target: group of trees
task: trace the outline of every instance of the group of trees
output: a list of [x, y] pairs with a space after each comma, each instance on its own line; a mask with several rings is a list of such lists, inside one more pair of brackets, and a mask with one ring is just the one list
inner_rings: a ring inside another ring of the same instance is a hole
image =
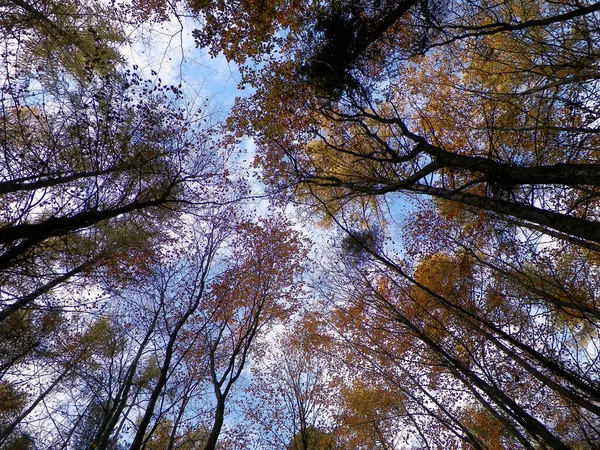
[[[301, 450], [350, 449], [593, 449], [600, 443], [600, 218], [600, 4], [582, 1], [506, 0], [494, 3], [481, 0], [189, 1], [138, 0], [133, 6], [99, 2], [6, 0], [0, 3], [0, 25], [3, 29], [0, 104], [0, 448], [122, 449], [275, 448]], [[223, 128], [208, 127], [204, 111], [188, 111], [181, 88], [142, 78], [118, 54], [131, 28], [144, 21], [159, 22], [184, 14], [197, 18], [196, 43], [238, 65], [248, 95], [238, 98]], [[278, 214], [250, 214], [247, 183], [232, 170], [232, 138], [251, 137], [256, 145], [255, 162], [274, 207], [293, 205], [315, 236], [327, 233], [329, 241], [309, 252], [309, 241]]]
[[1, 207], [0, 410], [0, 448], [39, 448], [215, 448], [223, 426], [227, 403], [233, 388], [267, 329], [290, 315], [296, 301], [297, 283], [303, 267], [304, 243], [282, 218], [273, 215], [262, 220], [247, 217], [237, 200], [243, 195], [243, 183], [228, 176], [228, 147], [218, 145], [220, 135], [205, 125], [207, 111], [187, 111], [180, 88], [144, 79], [121, 60], [118, 46], [126, 42], [126, 11], [90, 2], [31, 2], [11, 1], [0, 4], [3, 32], [1, 110]]

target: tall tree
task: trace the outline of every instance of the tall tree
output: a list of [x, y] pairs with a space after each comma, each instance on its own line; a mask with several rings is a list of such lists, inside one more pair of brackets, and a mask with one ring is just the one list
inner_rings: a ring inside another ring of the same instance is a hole
[[39, 103], [28, 89], [20, 90], [13, 81], [2, 94], [2, 154], [0, 190], [2, 201], [0, 232], [0, 266], [3, 288], [1, 320], [39, 300], [55, 287], [86, 272], [116, 253], [125, 256], [127, 248], [151, 248], [152, 242], [160, 233], [159, 223], [175, 217], [185, 203], [196, 203], [187, 196], [191, 187], [200, 188], [208, 186], [223, 170], [204, 136], [186, 129], [185, 113], [177, 109], [167, 93], [170, 89], [145, 82], [134, 75], [113, 73], [109, 75], [80, 81], [72, 78], [68, 90], [53, 92], [43, 90], [44, 103]]
[[[349, 1], [343, 5], [331, 4], [315, 11], [307, 6], [301, 30], [290, 30], [272, 64], [267, 63], [248, 77], [257, 90], [252, 97], [240, 100], [232, 123], [237, 130], [257, 137], [258, 159], [266, 169], [265, 178], [279, 193], [285, 185], [296, 189], [298, 183], [326, 203], [345, 203], [356, 197], [376, 197], [395, 192], [444, 198], [521, 222], [523, 226], [537, 227], [567, 239], [577, 239], [582, 245], [597, 246], [598, 227], [592, 207], [597, 168], [593, 153], [597, 136], [596, 115], [590, 108], [596, 95], [593, 62], [597, 54], [597, 5], [576, 7], [560, 4], [543, 9], [535, 1], [515, 10], [509, 1], [498, 5], [491, 13], [482, 5], [464, 6], [464, 18], [452, 14], [453, 23], [443, 17], [448, 4], [422, 6], [408, 2], [357, 5]], [[585, 197], [588, 209], [577, 208]]]
[[252, 371], [252, 381], [247, 390], [250, 399], [241, 402], [248, 422], [253, 424], [252, 429], [256, 429], [258, 445], [267, 446], [274, 449], [292, 448], [306, 450], [314, 447], [312, 434], [320, 430], [332, 429], [332, 411], [336, 405], [334, 389], [330, 388], [332, 376], [324, 356], [313, 352], [314, 348], [308, 348], [308, 343], [303, 342], [302, 324], [285, 331], [285, 335], [265, 349], [263, 357], [256, 361]]
[[[591, 2], [467, 2], [394, 0], [311, 2], [208, 1], [185, 3], [204, 23], [194, 34], [198, 43], [240, 65], [243, 85], [252, 87], [252, 94], [238, 100], [228, 124], [236, 136], [250, 135], [256, 144], [256, 163], [274, 196], [313, 208], [343, 232], [340, 258], [326, 260], [331, 275], [320, 289], [329, 294], [310, 320], [326, 319], [310, 329], [321, 334], [315, 339], [352, 383], [342, 394], [335, 439], [312, 422], [310, 414], [299, 415], [299, 432], [290, 435], [289, 448], [348, 446], [447, 448], [594, 448], [600, 437], [597, 267], [600, 245], [598, 215], [598, 63], [600, 35], [600, 4]], [[207, 142], [203, 133], [192, 135], [180, 111], [164, 101], [164, 88], [118, 72], [90, 55], [114, 39], [107, 33], [90, 47], [92, 33], [79, 33], [71, 3], [39, 5], [15, 0], [4, 5], [13, 41], [31, 49], [27, 61], [35, 61], [48, 36], [57, 36], [57, 48], [74, 50], [83, 65], [63, 62], [43, 75], [23, 58], [8, 66], [3, 94], [4, 189], [0, 236], [0, 268], [7, 299], [0, 313], [1, 332], [18, 345], [2, 350], [4, 373], [11, 375], [24, 366], [41, 381], [34, 395], [25, 396], [15, 377], [1, 385], [7, 396], [1, 431], [5, 443], [23, 439], [28, 416], [80, 380], [106, 391], [76, 403], [84, 412], [68, 424], [86, 423], [85, 446], [108, 448], [118, 442], [133, 449], [194, 445], [213, 450], [223, 430], [228, 401], [259, 341], [258, 337], [273, 321], [288, 317], [304, 252], [296, 235], [277, 220], [228, 224], [227, 249], [217, 265], [204, 260], [181, 271], [155, 264], [159, 288], [146, 300], [155, 307], [138, 331], [137, 345], [123, 346], [127, 328], [117, 320], [82, 321], [80, 333], [38, 308], [49, 291], [95, 269], [110, 275], [111, 284], [127, 284], [157, 248], [152, 244], [166, 236], [163, 226], [189, 203], [209, 203], [226, 178], [221, 159], [196, 142]], [[165, 20], [175, 2], [139, 0], [139, 18]], [[289, 400], [302, 410], [304, 386], [296, 382]], [[109, 381], [97, 376], [99, 367], [113, 367]], [[46, 322], [45, 344], [33, 324]], [[69, 347], [67, 336], [81, 336], [82, 345]], [[196, 210], [204, 219], [201, 230], [216, 216]], [[214, 255], [204, 240], [197, 255]], [[33, 37], [18, 33], [35, 23]], [[385, 238], [402, 234], [401, 243]], [[115, 362], [130, 355], [132, 364]], [[204, 401], [210, 415], [196, 407]]]
[[227, 400], [253, 352], [261, 334], [278, 321], [288, 318], [296, 305], [299, 292], [298, 277], [302, 271], [306, 252], [298, 233], [289, 231], [285, 222], [281, 220], [265, 220], [258, 223], [242, 223], [239, 228], [239, 234], [233, 244], [231, 265], [212, 283], [210, 300], [216, 312], [203, 331], [202, 344], [208, 358], [209, 374], [216, 403], [213, 423], [204, 450], [214, 450], [224, 422]]

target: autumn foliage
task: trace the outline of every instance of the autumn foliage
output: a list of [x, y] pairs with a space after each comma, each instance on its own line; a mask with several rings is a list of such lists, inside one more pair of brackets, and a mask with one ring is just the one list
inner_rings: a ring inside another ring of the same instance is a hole
[[[600, 81], [600, 4], [589, 1], [338, 0], [317, 2], [300, 0], [138, 0], [130, 4], [11, 0], [1, 3], [0, 170], [0, 447], [12, 449], [292, 449], [296, 450], [449, 449], [596, 449], [600, 440], [600, 255]], [[181, 84], [164, 84], [153, 67], [149, 76], [122, 56], [135, 27], [155, 27], [167, 36], [173, 23], [192, 36], [197, 46], [239, 68], [239, 96], [220, 124]], [[241, 162], [240, 149], [250, 150], [252, 162]]]

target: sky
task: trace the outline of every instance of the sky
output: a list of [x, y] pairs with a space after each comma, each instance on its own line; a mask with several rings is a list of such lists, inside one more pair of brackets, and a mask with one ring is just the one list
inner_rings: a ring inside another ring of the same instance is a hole
[[[187, 99], [192, 100], [196, 97], [210, 100], [212, 108], [225, 114], [232, 105], [235, 98], [241, 92], [236, 88], [241, 76], [235, 64], [227, 62], [222, 55], [212, 58], [206, 49], [196, 48], [192, 31], [199, 26], [197, 21], [188, 17], [172, 18], [168, 22], [143, 24], [129, 33], [129, 45], [124, 46], [121, 51], [129, 64], [138, 66], [140, 75], [150, 78], [161, 79], [162, 84], [181, 85]], [[158, 74], [153, 75], [152, 71]]]

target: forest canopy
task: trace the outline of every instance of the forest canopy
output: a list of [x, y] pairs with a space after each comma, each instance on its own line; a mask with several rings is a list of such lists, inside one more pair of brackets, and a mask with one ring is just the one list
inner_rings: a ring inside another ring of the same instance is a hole
[[[294, 1], [264, 0], [137, 0], [132, 2], [1, 0], [0, 148], [0, 447], [10, 449], [286, 449], [302, 450], [401, 449], [595, 449], [600, 439], [600, 4], [591, 1], [375, 0]], [[159, 66], [142, 69], [126, 55], [129, 47], [156, 44], [134, 33], [146, 26], [182, 42], [189, 35], [200, 52], [237, 67], [239, 96], [223, 117], [216, 117], [209, 101], [192, 98], [182, 68], [177, 82], [162, 81]]]

